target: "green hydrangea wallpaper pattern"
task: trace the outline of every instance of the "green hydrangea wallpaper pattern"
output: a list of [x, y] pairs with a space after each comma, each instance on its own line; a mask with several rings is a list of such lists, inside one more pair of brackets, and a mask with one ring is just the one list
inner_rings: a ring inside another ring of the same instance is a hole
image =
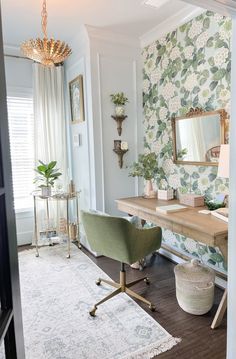
[[[216, 193], [228, 193], [228, 181], [217, 177], [217, 167], [209, 166], [189, 166], [175, 165], [172, 160], [172, 132], [170, 119], [174, 115], [178, 116], [183, 115], [192, 107], [200, 107], [206, 110], [211, 110], [223, 108], [230, 113], [230, 91], [231, 57], [230, 45], [231, 37], [231, 20], [220, 15], [208, 11], [185, 24], [161, 39], [144, 48], [143, 53], [144, 66], [143, 77], [144, 125], [145, 131], [144, 144], [145, 152], [155, 151], [158, 155], [159, 162], [163, 169], [163, 175], [157, 186], [162, 187], [170, 186], [183, 192], [191, 191], [197, 194], [203, 194], [213, 198]], [[170, 246], [199, 258], [222, 271], [227, 270], [222, 256], [218, 249], [199, 244], [193, 240], [168, 231], [164, 230], [163, 240]]]

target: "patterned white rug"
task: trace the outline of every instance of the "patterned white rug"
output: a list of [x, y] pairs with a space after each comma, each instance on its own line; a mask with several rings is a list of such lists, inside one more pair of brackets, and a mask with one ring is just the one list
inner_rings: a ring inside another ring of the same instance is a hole
[[95, 286], [95, 280], [99, 277], [109, 277], [100, 269], [83, 253], [73, 245], [71, 259], [66, 259], [66, 249], [62, 244], [52, 247], [45, 247], [40, 249], [40, 257], [36, 259], [34, 249], [19, 253], [23, 316], [26, 352], [26, 359], [148, 359], [168, 350], [178, 343], [180, 339], [174, 338], [138, 305], [125, 294], [121, 294], [98, 307], [95, 318], [91, 317], [88, 312], [96, 302], [113, 290], [107, 285]]

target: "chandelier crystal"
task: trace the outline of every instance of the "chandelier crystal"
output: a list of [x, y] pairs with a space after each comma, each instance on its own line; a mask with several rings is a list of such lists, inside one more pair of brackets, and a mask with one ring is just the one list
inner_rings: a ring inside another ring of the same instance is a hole
[[71, 48], [64, 42], [59, 40], [55, 40], [52, 38], [48, 39], [47, 34], [47, 17], [46, 0], [43, 0], [43, 7], [41, 15], [42, 17], [42, 30], [44, 35], [43, 39], [37, 38], [26, 41], [21, 44], [21, 50], [26, 57], [31, 59], [46, 66], [52, 66], [56, 64], [59, 64], [65, 61], [66, 59], [72, 52]]

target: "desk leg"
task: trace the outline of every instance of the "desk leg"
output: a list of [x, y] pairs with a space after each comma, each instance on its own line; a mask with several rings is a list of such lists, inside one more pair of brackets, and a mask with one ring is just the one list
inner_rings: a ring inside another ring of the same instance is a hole
[[223, 296], [220, 303], [218, 307], [218, 309], [213, 320], [212, 325], [211, 323], [211, 328], [214, 329], [218, 327], [221, 323], [225, 313], [227, 306], [227, 289], [225, 289]]
[[39, 257], [38, 242], [38, 235], [37, 220], [37, 215], [36, 210], [37, 212], [36, 203], [36, 196], [34, 196], [34, 230], [35, 234], [34, 232], [35, 239], [36, 253], [36, 257]]
[[67, 239], [68, 251], [67, 258], [70, 258], [70, 240], [69, 225], [69, 200], [67, 197], [66, 201], [66, 205], [67, 221]]
[[[224, 316], [225, 312], [227, 308], [227, 289], [225, 289], [223, 296], [219, 305], [211, 326], [212, 329], [214, 329], [218, 327], [221, 323]], [[228, 251], [227, 245], [223, 246], [219, 246], [219, 248], [225, 260], [227, 261], [227, 249]]]

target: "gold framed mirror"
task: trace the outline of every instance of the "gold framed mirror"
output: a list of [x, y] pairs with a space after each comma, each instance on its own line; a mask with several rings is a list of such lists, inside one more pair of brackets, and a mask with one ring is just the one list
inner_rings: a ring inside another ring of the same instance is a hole
[[225, 129], [228, 116], [227, 112], [223, 109], [212, 111], [205, 111], [199, 108], [191, 108], [189, 112], [185, 116], [172, 118], [173, 152], [174, 163], [179, 164], [184, 164], [209, 166], [217, 166], [220, 152], [220, 145], [225, 143], [226, 139], [226, 133]]

